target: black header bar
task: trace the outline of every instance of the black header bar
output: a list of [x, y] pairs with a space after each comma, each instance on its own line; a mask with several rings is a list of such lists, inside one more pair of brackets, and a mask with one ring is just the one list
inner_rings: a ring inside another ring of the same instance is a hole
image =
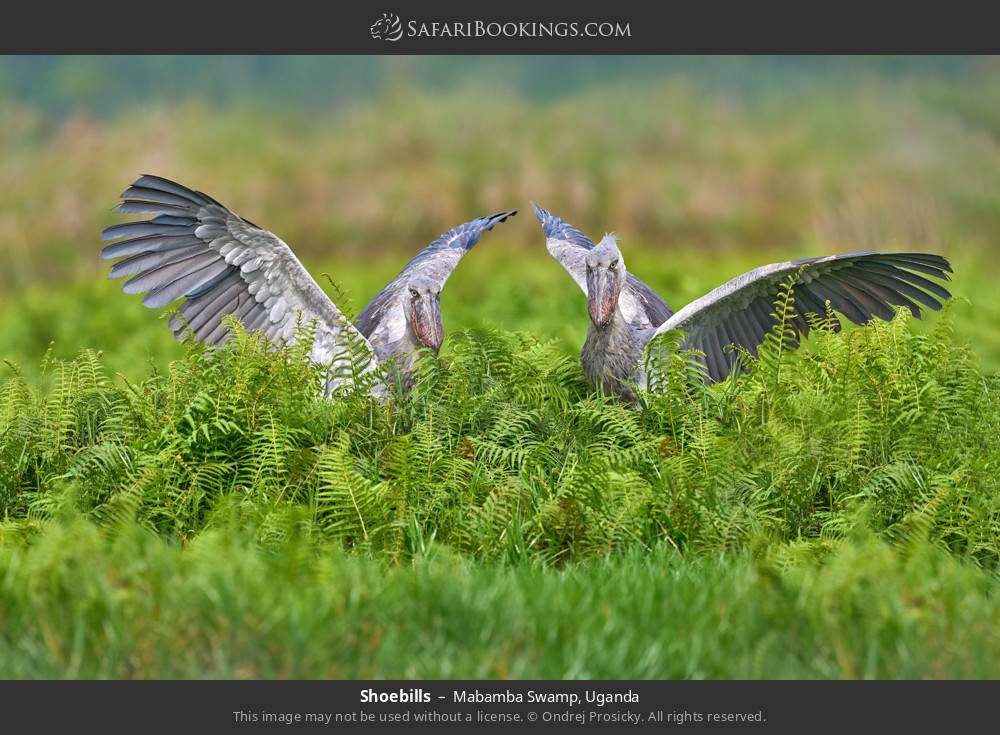
[[379, 4], [294, 2], [228, 5], [167, 3], [114, 7], [106, 4], [78, 3], [57, 8], [22, 3], [0, 23], [0, 52], [9, 53], [221, 53], [398, 54], [637, 53], [987, 53], [1000, 50], [1000, 38], [986, 3], [958, 5], [868, 3], [854, 8], [844, 3], [704, 2], [611, 2], [588, 6], [578, 2], [545, 3], [515, 2], [483, 4], [438, 0], [417, 3], [392, 0]]

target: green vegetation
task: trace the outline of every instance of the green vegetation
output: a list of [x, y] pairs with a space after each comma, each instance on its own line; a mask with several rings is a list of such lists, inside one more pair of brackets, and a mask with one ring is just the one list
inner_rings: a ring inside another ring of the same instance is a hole
[[[744, 96], [699, 95], [697, 78], [673, 78], [540, 100], [467, 91], [427, 94], [397, 90], [323, 115], [188, 103], [177, 110], [59, 118], [23, 103], [0, 107], [0, 181], [18, 182], [0, 195], [0, 523], [0, 677], [995, 677], [1000, 675], [1000, 334], [993, 239], [999, 236], [996, 76], [983, 72], [955, 77], [868, 78]], [[424, 241], [470, 216], [514, 206], [523, 214], [488, 234], [450, 279], [442, 300], [447, 336], [441, 355], [424, 355], [415, 391], [382, 405], [360, 394], [322, 400], [302, 346], [271, 353], [247, 333], [216, 354], [174, 343], [164, 320], [103, 278], [97, 237], [119, 190], [146, 169], [203, 189], [287, 239], [339, 304], [355, 313]], [[677, 307], [744, 270], [781, 258], [874, 247], [927, 249], [947, 255], [955, 265], [954, 300], [941, 312], [832, 334], [819, 329], [793, 353], [772, 337], [748, 372], [706, 389], [667, 338], [659, 388], [638, 408], [623, 407], [587, 389], [576, 357], [587, 326], [583, 296], [544, 251], [529, 196], [593, 234], [617, 229], [628, 266]]]
[[154, 532], [185, 541], [234, 512], [256, 529], [261, 542], [285, 538], [290, 522], [310, 538], [322, 538], [398, 559], [430, 539], [480, 559], [539, 560], [551, 565], [663, 541], [682, 552], [719, 552], [747, 545], [757, 535], [779, 543], [841, 535], [846, 512], [866, 504], [876, 528], [892, 537], [916, 532], [982, 565], [995, 566], [1000, 530], [994, 475], [1000, 463], [1000, 405], [993, 380], [982, 377], [968, 351], [953, 343], [947, 313], [928, 337], [910, 334], [904, 317], [848, 335], [817, 334], [806, 349], [789, 353], [774, 339], [752, 362], [751, 373], [707, 390], [674, 348], [660, 372], [662, 386], [640, 411], [590, 393], [572, 359], [533, 338], [503, 333], [458, 333], [441, 356], [424, 355], [415, 389], [384, 405], [360, 394], [320, 398], [321, 372], [307, 361], [308, 340], [275, 358], [255, 336], [243, 334], [221, 353], [194, 348], [166, 372], [138, 384], [108, 382], [95, 353], [51, 365], [52, 387], [40, 393], [15, 376], [3, 384], [2, 507], [7, 518], [39, 521], [67, 503], [106, 523], [136, 522]]
[[328, 401], [317, 398], [320, 378], [299, 346], [275, 356], [245, 332], [220, 353], [192, 349], [166, 371], [137, 384], [106, 379], [96, 353], [47, 365], [52, 387], [39, 391], [15, 375], [0, 390], [3, 576], [2, 661], [9, 675], [140, 676], [991, 676], [1000, 644], [993, 593], [1000, 528], [998, 379], [981, 375], [970, 352], [955, 343], [948, 312], [927, 336], [910, 332], [906, 317], [845, 335], [818, 332], [803, 349], [788, 353], [772, 338], [748, 374], [705, 389], [671, 346], [661, 364], [667, 386], [636, 411], [589, 393], [572, 358], [528, 336], [496, 332], [453, 334], [441, 356], [425, 355], [417, 390], [383, 406], [359, 394]]
[[184, 548], [134, 528], [108, 538], [89, 523], [67, 517], [38, 536], [28, 548], [1, 548], [0, 673], [6, 677], [708, 677], [994, 677], [1000, 648], [996, 582], [930, 544], [894, 547], [863, 533], [832, 543], [822, 563], [801, 558], [793, 565], [776, 565], [741, 553], [690, 559], [660, 546], [650, 551], [634, 547], [624, 554], [561, 570], [526, 564], [481, 564], [436, 547], [404, 564], [388, 565], [296, 538], [270, 552], [221, 531], [205, 532]]

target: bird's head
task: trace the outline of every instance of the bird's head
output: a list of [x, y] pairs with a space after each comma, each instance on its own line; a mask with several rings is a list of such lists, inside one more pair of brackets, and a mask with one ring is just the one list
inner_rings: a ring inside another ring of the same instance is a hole
[[416, 336], [422, 344], [437, 352], [440, 348], [443, 341], [443, 324], [440, 311], [440, 290], [438, 284], [431, 279], [419, 275], [409, 278], [405, 300], [405, 309], [407, 317]]
[[617, 308], [619, 296], [624, 285], [626, 277], [625, 265], [614, 234], [609, 233], [593, 248], [586, 255], [586, 274], [588, 309], [593, 324], [599, 328], [606, 326], [612, 318]]

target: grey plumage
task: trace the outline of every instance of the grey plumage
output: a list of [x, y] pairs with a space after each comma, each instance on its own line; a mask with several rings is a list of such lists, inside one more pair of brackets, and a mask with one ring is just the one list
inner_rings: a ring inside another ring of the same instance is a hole
[[[650, 287], [625, 270], [622, 261], [618, 279], [619, 291], [613, 314], [607, 323], [600, 326], [591, 323], [586, 340], [581, 350], [581, 365], [591, 385], [629, 400], [635, 398], [628, 382], [634, 382], [641, 371], [642, 348], [658, 326], [672, 315], [671, 309]], [[547, 250], [565, 269], [588, 297], [588, 260], [594, 257], [621, 260], [614, 235], [607, 235], [598, 245], [576, 228], [532, 202], [533, 207], [545, 233]]]
[[[189, 336], [208, 345], [220, 345], [230, 337], [222, 318], [232, 314], [249, 329], [258, 329], [275, 344], [294, 341], [297, 324], [315, 322], [316, 329], [310, 356], [316, 363], [330, 367], [329, 375], [345, 375], [352, 348], [362, 344], [368, 353], [365, 373], [388, 357], [401, 357], [404, 367], [411, 370], [418, 343], [413, 336], [404, 297], [411, 277], [434, 278], [433, 300], [460, 259], [485, 232], [517, 212], [505, 212], [458, 226], [424, 248], [362, 313], [357, 326], [351, 324], [300, 263], [288, 246], [272, 233], [239, 216], [208, 195], [155, 175], [142, 175], [124, 193], [116, 211], [156, 215], [150, 220], [112, 225], [102, 233], [105, 240], [119, 240], [101, 251], [104, 259], [122, 258], [111, 267], [110, 278], [132, 276], [122, 287], [128, 293], [145, 293], [143, 304], [160, 308], [180, 298], [185, 299], [169, 323], [178, 340]], [[328, 379], [327, 392], [342, 385], [341, 377]], [[375, 394], [384, 394], [384, 386], [376, 382]]]
[[[937, 310], [951, 294], [942, 286], [913, 271], [917, 271], [947, 281], [952, 270], [947, 260], [937, 255], [914, 253], [882, 253], [870, 251], [787, 261], [760, 267], [733, 279], [684, 307], [662, 324], [655, 335], [677, 328], [687, 333], [684, 346], [705, 351], [710, 380], [723, 380], [732, 371], [736, 353], [724, 349], [734, 343], [754, 353], [775, 323], [773, 304], [781, 286], [790, 275], [798, 277], [792, 290], [793, 308], [789, 337], [793, 346], [809, 332], [807, 314], [825, 317], [827, 302], [832, 311], [840, 313], [856, 324], [863, 325], [875, 318], [890, 320], [894, 315], [893, 306], [907, 307], [918, 319], [922, 313], [919, 304]], [[747, 315], [753, 317], [757, 328], [737, 339], [730, 337]], [[833, 328], [838, 331], [841, 325], [834, 316]]]
[[[945, 258], [933, 254], [863, 252], [788, 261], [764, 266], [738, 276], [672, 314], [664, 303], [644, 284], [630, 276], [610, 275], [621, 259], [619, 270], [625, 269], [614, 236], [606, 236], [599, 246], [562, 220], [535, 205], [535, 210], [545, 232], [547, 248], [588, 295], [588, 304], [594, 309], [594, 295], [589, 292], [592, 266], [621, 289], [613, 313], [596, 324], [592, 310], [590, 330], [581, 353], [581, 363], [591, 384], [626, 399], [635, 398], [628, 384], [645, 385], [642, 362], [643, 347], [655, 336], [674, 329], [685, 332], [683, 347], [701, 352], [706, 381], [721, 381], [737, 366], [739, 346], [754, 354], [777, 322], [773, 305], [786, 278], [794, 275], [793, 306], [786, 337], [792, 348], [809, 332], [808, 314], [826, 317], [828, 307], [861, 326], [876, 317], [888, 320], [895, 315], [893, 307], [906, 307], [919, 319], [922, 306], [937, 310], [950, 291], [925, 276], [948, 281], [952, 268]], [[662, 304], [667, 316], [657, 322], [658, 304]], [[831, 326], [838, 331], [841, 326], [834, 316]], [[598, 257], [593, 254], [601, 249], [607, 252]]]
[[591, 324], [587, 337], [581, 349], [580, 362], [586, 376], [592, 386], [601, 388], [605, 393], [618, 396], [631, 401], [636, 397], [629, 383], [636, 382], [641, 373], [643, 348], [652, 335], [653, 329], [638, 329], [617, 316], [607, 327], [600, 329]]
[[[532, 202], [535, 213], [541, 224], [546, 238], [547, 249], [586, 293], [584, 258], [587, 252], [595, 247], [594, 242], [576, 228]], [[627, 320], [634, 323], [640, 323], [647, 327], [657, 327], [673, 314], [672, 309], [647, 285], [629, 272], [623, 292], [622, 306]]]
[[399, 350], [400, 346], [408, 339], [400, 305], [406, 296], [407, 284], [412, 278], [425, 278], [440, 291], [457, 264], [478, 242], [482, 235], [516, 214], [516, 210], [498, 213], [467, 222], [452, 229], [435, 239], [406, 264], [399, 274], [386, 285], [359, 314], [355, 321], [357, 328], [371, 343], [381, 359]]

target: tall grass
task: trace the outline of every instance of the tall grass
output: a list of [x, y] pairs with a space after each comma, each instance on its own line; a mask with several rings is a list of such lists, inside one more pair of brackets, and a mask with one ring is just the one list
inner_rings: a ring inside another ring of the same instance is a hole
[[997, 582], [930, 544], [889, 545], [861, 529], [845, 540], [832, 542], [824, 564], [800, 555], [786, 563], [744, 553], [689, 558], [664, 545], [647, 551], [635, 546], [626, 553], [560, 571], [535, 564], [479, 564], [432, 543], [407, 564], [391, 565], [295, 538], [268, 552], [239, 535], [217, 527], [181, 547], [132, 526], [110, 536], [72, 514], [48, 525], [30, 546], [0, 545], [0, 677], [258, 678], [401, 677], [486, 678], [845, 678], [995, 677], [1000, 648]]

